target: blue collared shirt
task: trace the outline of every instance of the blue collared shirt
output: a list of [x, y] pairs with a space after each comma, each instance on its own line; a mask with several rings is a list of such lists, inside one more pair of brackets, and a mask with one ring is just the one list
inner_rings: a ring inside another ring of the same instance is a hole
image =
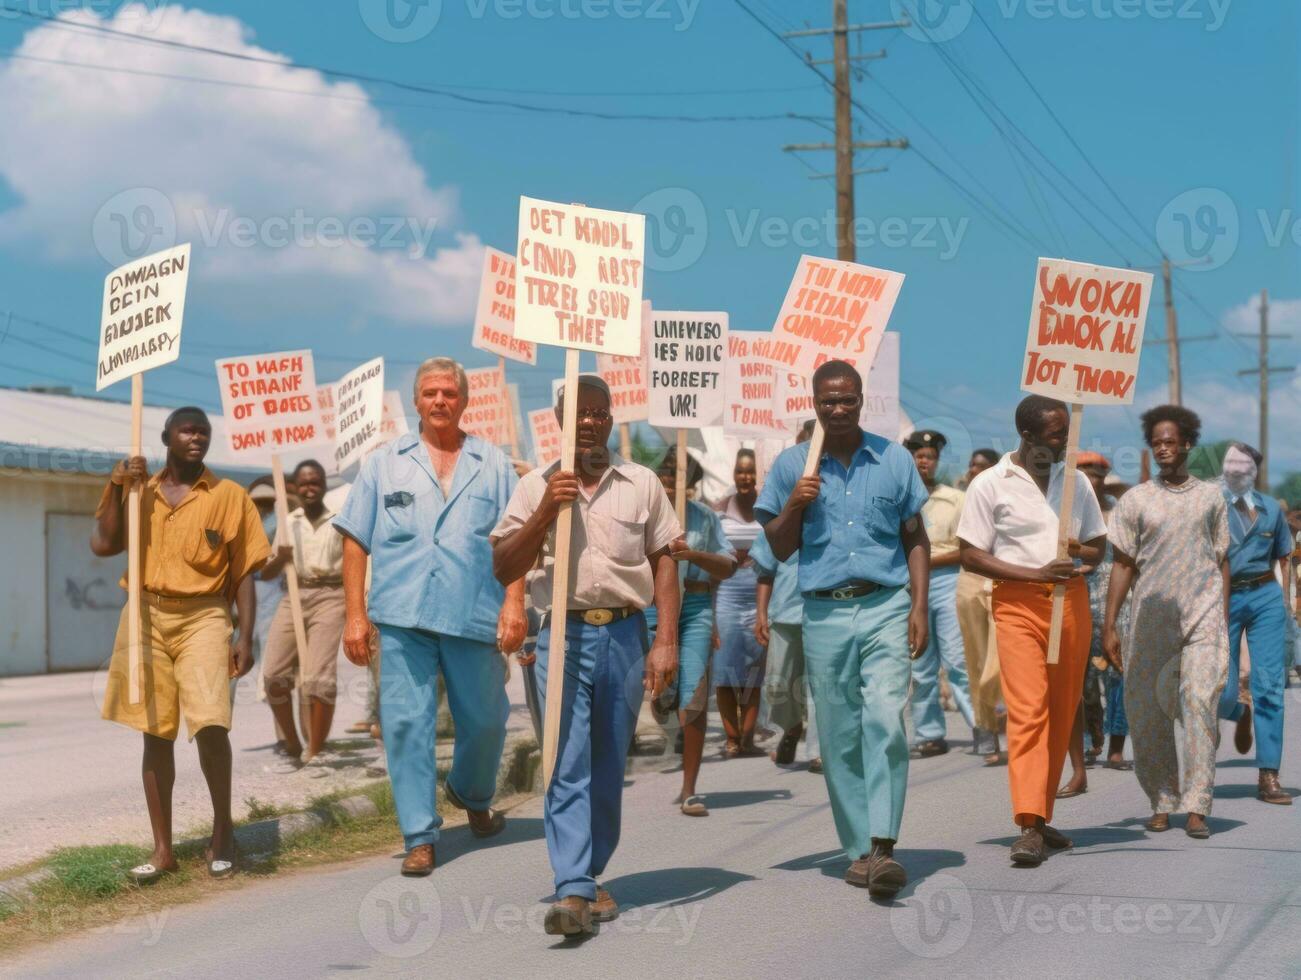
[[1274, 563], [1292, 553], [1292, 536], [1284, 514], [1275, 500], [1255, 490], [1244, 495], [1255, 510], [1255, 520], [1249, 529], [1243, 516], [1236, 508], [1237, 496], [1225, 489], [1231, 542], [1228, 553], [1231, 580], [1255, 578], [1272, 572]]
[[489, 534], [505, 510], [518, 479], [505, 454], [476, 436], [466, 436], [454, 471], [450, 498], [445, 497], [420, 436], [409, 432], [368, 456], [333, 526], [355, 540], [372, 555], [369, 618], [385, 625], [426, 630], [488, 643], [494, 642], [504, 590], [493, 575]]
[[785, 562], [777, 562], [765, 535], [760, 534], [749, 553], [760, 577], [769, 577], [773, 579], [772, 591], [768, 607], [768, 622], [786, 625], [801, 625], [803, 620], [803, 600], [798, 588], [798, 553], [791, 555]]
[[[900, 524], [920, 513], [929, 496], [909, 453], [899, 445], [865, 430], [848, 470], [831, 455], [823, 453], [817, 470], [822, 482], [819, 497], [804, 510], [799, 558], [799, 588], [802, 593], [832, 589], [851, 581], [867, 581], [890, 587], [908, 583], [907, 560], [900, 539]], [[756, 518], [765, 525], [780, 513], [802, 473], [809, 449], [808, 442], [785, 449], [775, 460], [755, 506]]]
[[[697, 501], [689, 500], [687, 504], [687, 521], [686, 542], [688, 549], [696, 551], [730, 557], [735, 563], [735, 555], [724, 535], [720, 519], [717, 513]], [[710, 574], [694, 563], [687, 563], [686, 581], [708, 582], [712, 580]]]

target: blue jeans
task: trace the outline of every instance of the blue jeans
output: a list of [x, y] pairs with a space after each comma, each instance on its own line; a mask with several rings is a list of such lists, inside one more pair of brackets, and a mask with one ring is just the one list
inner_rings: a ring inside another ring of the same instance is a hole
[[495, 794], [509, 708], [504, 688], [503, 660], [494, 645], [443, 634], [378, 624], [381, 644], [380, 673], [380, 717], [396, 812], [406, 847], [437, 843], [442, 819], [435, 809], [437, 684], [440, 670], [446, 684], [449, 708], [455, 725], [455, 744], [452, 767], [447, 779], [456, 795], [472, 809], [487, 809]]
[[1290, 651], [1286, 650], [1286, 623], [1288, 613], [1279, 585], [1274, 581], [1253, 589], [1231, 593], [1229, 614], [1229, 658], [1228, 679], [1219, 704], [1219, 718], [1237, 721], [1242, 715], [1243, 705], [1238, 702], [1238, 679], [1241, 639], [1245, 630], [1251, 657], [1250, 688], [1253, 705], [1257, 768], [1278, 770], [1281, 760], [1284, 713], [1283, 698]]
[[945, 738], [946, 724], [940, 697], [939, 672], [941, 665], [945, 668], [954, 700], [966, 723], [974, 727], [974, 715], [969, 690], [963, 641], [956, 610], [957, 566], [949, 566], [931, 573], [929, 588], [929, 643], [923, 655], [912, 662], [912, 717], [917, 740], [926, 741]]
[[1103, 678], [1105, 706], [1104, 717], [1104, 735], [1109, 736], [1127, 737], [1129, 733], [1128, 721], [1124, 706], [1124, 674], [1110, 667], [1102, 673]]
[[870, 852], [872, 837], [897, 841], [903, 813], [909, 764], [908, 747], [904, 721], [910, 675], [907, 622], [912, 599], [905, 588], [899, 587], [848, 600], [805, 598], [803, 635], [806, 666], [816, 708], [816, 720], [825, 777], [838, 836], [848, 856], [853, 860]]
[[[622, 793], [627, 758], [643, 698], [643, 673], [647, 642], [644, 616], [640, 613], [599, 628], [571, 618], [567, 623], [561, 722], [555, 770], [544, 802], [544, 825], [557, 898], [578, 895], [594, 901], [597, 881], [617, 846], [620, 834]], [[537, 649], [537, 675], [540, 692], [545, 699], [551, 641], [551, 623], [541, 631]]]

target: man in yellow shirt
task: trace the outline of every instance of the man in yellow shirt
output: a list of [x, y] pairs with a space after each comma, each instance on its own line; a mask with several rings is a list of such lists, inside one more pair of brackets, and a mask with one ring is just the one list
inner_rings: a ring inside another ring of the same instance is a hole
[[[103, 557], [126, 550], [126, 504], [129, 485], [141, 482], [140, 508], [141, 654], [143, 697], [140, 704], [130, 704], [128, 677], [128, 615], [124, 607], [116, 636], [102, 712], [104, 718], [139, 730], [144, 734], [143, 781], [155, 848], [150, 860], [129, 872], [138, 883], [150, 882], [177, 867], [172, 850], [172, 791], [175, 779], [173, 744], [183, 715], [191, 738], [198, 743], [199, 758], [213, 804], [213, 831], [206, 862], [213, 878], [234, 873], [235, 846], [230, 805], [232, 759], [228, 733], [232, 719], [228, 679], [245, 675], [252, 667], [252, 639], [256, 602], [251, 574], [268, 559], [270, 548], [255, 506], [241, 485], [217, 477], [203, 464], [211, 439], [211, 425], [202, 409], [186, 406], [168, 416], [162, 435], [168, 453], [163, 469], [150, 477], [143, 456], [122, 460], [114, 468], [97, 509], [90, 550]], [[232, 642], [231, 602], [238, 614], [239, 634]]]

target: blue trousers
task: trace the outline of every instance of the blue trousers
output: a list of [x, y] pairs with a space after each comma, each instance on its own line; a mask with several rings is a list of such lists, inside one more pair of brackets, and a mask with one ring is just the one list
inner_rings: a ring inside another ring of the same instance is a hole
[[[707, 708], [709, 686], [705, 682], [708, 676], [711, 658], [714, 615], [711, 595], [702, 593], [683, 593], [679, 622], [679, 669], [664, 698], [670, 704], [674, 693], [678, 692], [678, 707], [685, 712], [690, 708], [695, 712]], [[700, 702], [693, 707], [691, 702], [699, 696]]]
[[929, 582], [929, 643], [923, 655], [912, 662], [912, 719], [917, 740], [926, 741], [945, 738], [946, 724], [940, 697], [939, 672], [941, 665], [945, 668], [954, 700], [966, 723], [974, 727], [975, 722], [968, 681], [963, 641], [956, 610], [956, 587], [959, 568], [949, 565], [932, 573]]
[[447, 781], [455, 792], [471, 809], [487, 809], [495, 794], [510, 705], [505, 693], [503, 660], [494, 645], [438, 633], [378, 624], [381, 645], [379, 706], [384, 743], [399, 825], [407, 848], [437, 842], [442, 819], [436, 811], [436, 728], [438, 675], [442, 672], [455, 731], [453, 762]]
[[1109, 736], [1128, 736], [1129, 731], [1128, 721], [1124, 706], [1124, 674], [1109, 667], [1103, 674], [1105, 706], [1104, 717], [1104, 735]]
[[1229, 660], [1228, 679], [1219, 704], [1219, 718], [1237, 721], [1242, 715], [1243, 705], [1237, 701], [1241, 637], [1245, 631], [1251, 655], [1250, 688], [1253, 705], [1257, 768], [1276, 770], [1280, 767], [1284, 718], [1284, 690], [1290, 650], [1286, 651], [1286, 623], [1288, 612], [1279, 585], [1274, 581], [1250, 590], [1231, 593], [1229, 613]]
[[910, 675], [907, 627], [911, 598], [906, 588], [899, 587], [848, 600], [806, 598], [804, 605], [804, 653], [814, 702], [823, 767], [838, 836], [848, 856], [855, 859], [870, 852], [872, 837], [897, 841], [902, 818], [909, 765], [908, 747], [904, 721]]
[[[544, 826], [557, 898], [577, 895], [594, 901], [597, 877], [602, 874], [619, 841], [622, 797], [626, 763], [643, 697], [643, 670], [647, 644], [645, 619], [640, 613], [599, 628], [573, 619], [567, 621], [562, 710], [556, 768], [544, 802]], [[536, 670], [540, 694], [545, 697], [551, 641], [551, 623], [539, 635]]]

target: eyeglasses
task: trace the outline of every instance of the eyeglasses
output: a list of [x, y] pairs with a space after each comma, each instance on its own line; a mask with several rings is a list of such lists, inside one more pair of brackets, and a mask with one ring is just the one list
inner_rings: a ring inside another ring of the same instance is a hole
[[612, 418], [611, 414], [607, 409], [601, 408], [585, 408], [579, 407], [577, 410], [577, 417], [580, 421], [586, 419], [590, 420], [597, 423], [604, 423]]

